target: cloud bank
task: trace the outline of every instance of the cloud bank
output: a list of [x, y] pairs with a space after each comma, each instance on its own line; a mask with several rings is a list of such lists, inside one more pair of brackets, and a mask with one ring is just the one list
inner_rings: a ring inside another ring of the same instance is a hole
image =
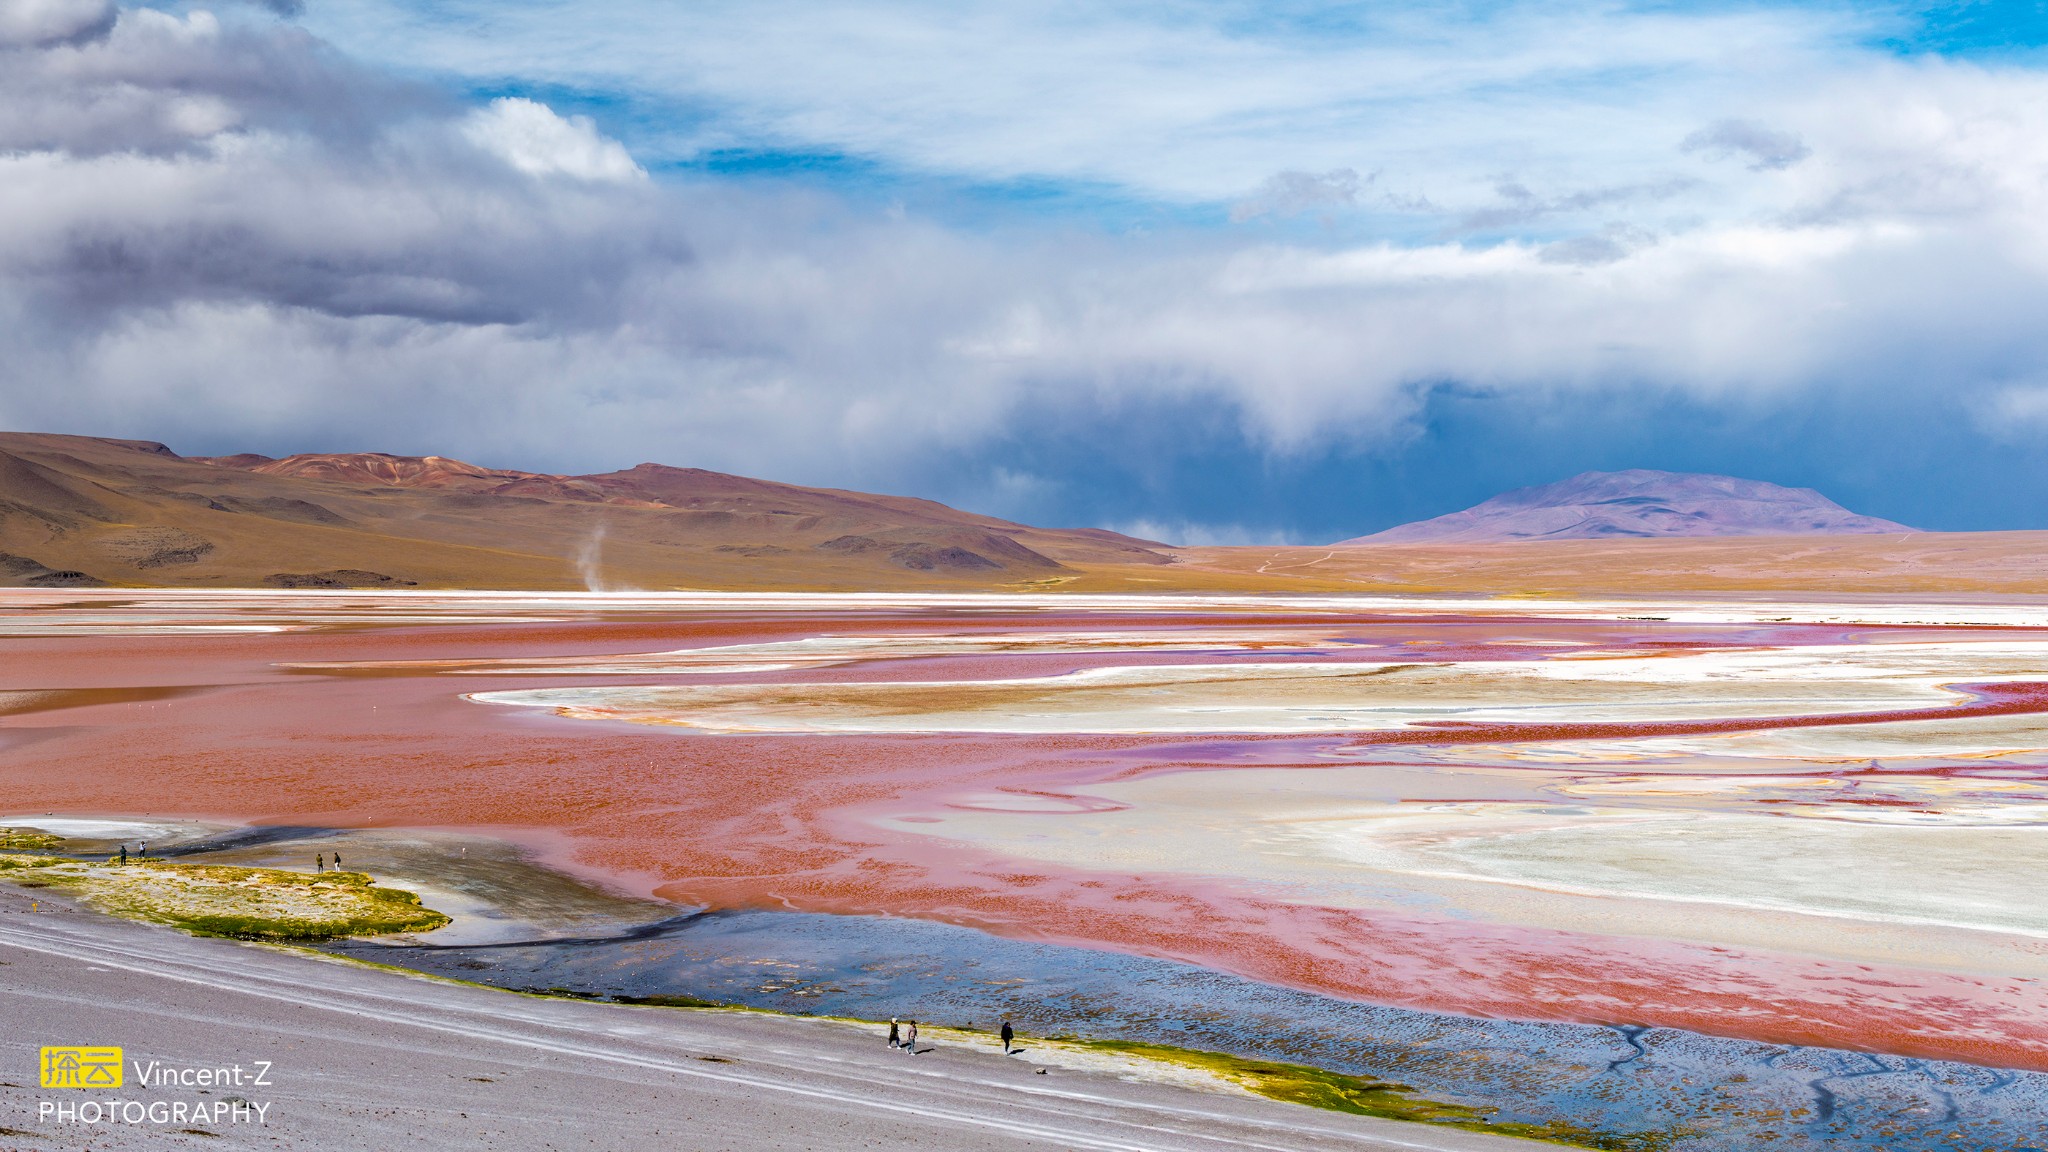
[[[1656, 418], [1660, 404], [1810, 414], [1875, 397], [1902, 422], [1944, 421], [2019, 452], [2011, 427], [2037, 424], [2048, 355], [2048, 77], [2028, 66], [1848, 51], [1808, 17], [1714, 17], [1714, 50], [1670, 40], [1672, 16], [1601, 25], [1612, 47], [1514, 46], [1527, 21], [1576, 19], [1538, 8], [1476, 33], [1466, 74], [1436, 79], [1413, 59], [1385, 54], [1370, 84], [1428, 113], [1374, 161], [1313, 124], [1260, 133], [1258, 110], [1342, 120], [1358, 86], [1294, 37], [1208, 25], [1155, 44], [1128, 8], [1090, 19], [1074, 53], [1110, 77], [1066, 91], [1072, 60], [1035, 69], [1028, 51], [940, 66], [951, 44], [1001, 40], [987, 13], [946, 21], [913, 7], [870, 9], [871, 78], [847, 79], [861, 53], [817, 47], [843, 9], [767, 6], [748, 22], [720, 7], [730, 56], [648, 35], [722, 111], [702, 136], [854, 151], [939, 182], [1067, 177], [1210, 215], [1138, 231], [1016, 211], [985, 227], [813, 181], [735, 178], [635, 157], [635, 128], [541, 93], [475, 95], [365, 57], [379, 39], [359, 34], [351, 52], [260, 9], [114, 9], [84, 0], [0, 0], [0, 425], [165, 438], [186, 451], [353, 449], [451, 453], [514, 466], [596, 470], [655, 459], [809, 482], [910, 490], [1033, 519], [1180, 525], [1189, 538], [1260, 538], [1294, 529], [1288, 506], [1309, 498], [1287, 468], [1332, 453], [1499, 452], [1499, 443], [1442, 447], [1432, 413], [1446, 394], [1561, 410], [1594, 398]], [[1692, 80], [1660, 88], [1628, 125], [1622, 161], [1582, 130], [1622, 114], [1570, 87], [1517, 113], [1539, 147], [1501, 144], [1496, 126], [1458, 128], [1482, 106], [1431, 93], [1657, 64]], [[1118, 425], [1165, 414], [1228, 424], [1240, 488], [1264, 486], [1266, 505], [1216, 511], [1172, 502], [1173, 444]], [[1083, 444], [1148, 442], [1161, 459], [1125, 461], [1123, 502], [1106, 501], [1015, 437], [1020, 426]], [[1166, 69], [1176, 55], [1226, 82], [1192, 114], [1172, 84], [1153, 108], [1126, 81]], [[1733, 98], [1758, 56], [1817, 64], [1804, 83]], [[630, 10], [576, 61], [632, 56]], [[469, 48], [506, 74], [534, 64], [513, 38]], [[1343, 536], [1385, 525], [1371, 506], [1352, 509]], [[768, 57], [790, 92], [738, 74]], [[1925, 512], [1881, 506], [1856, 510], [1928, 522]]]

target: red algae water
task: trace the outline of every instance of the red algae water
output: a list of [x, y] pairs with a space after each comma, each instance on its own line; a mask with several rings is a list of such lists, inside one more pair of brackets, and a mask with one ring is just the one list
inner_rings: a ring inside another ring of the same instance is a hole
[[2022, 885], [2048, 847], [2048, 618], [2019, 606], [1550, 605], [986, 598], [629, 598], [10, 594], [0, 605], [0, 814], [181, 816], [225, 822], [478, 830], [513, 839], [577, 874], [684, 905], [910, 917], [1193, 964], [1276, 986], [1401, 1007], [1519, 1019], [1666, 1026], [1731, 1037], [2048, 1070], [2048, 925]]

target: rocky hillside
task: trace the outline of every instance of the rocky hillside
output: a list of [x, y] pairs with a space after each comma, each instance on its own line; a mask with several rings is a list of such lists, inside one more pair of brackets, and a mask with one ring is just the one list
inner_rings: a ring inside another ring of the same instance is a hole
[[288, 587], [861, 588], [1057, 586], [1085, 567], [1174, 564], [1171, 547], [1099, 530], [1041, 530], [924, 500], [804, 487], [650, 463], [611, 473], [576, 476], [486, 468], [439, 456], [405, 457], [374, 453], [187, 458], [159, 443], [0, 432], [0, 584], [55, 586], [106, 584]]

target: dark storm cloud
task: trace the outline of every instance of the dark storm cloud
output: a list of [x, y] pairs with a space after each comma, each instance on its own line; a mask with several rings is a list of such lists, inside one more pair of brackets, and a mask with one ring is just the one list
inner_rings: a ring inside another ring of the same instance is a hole
[[[267, 21], [222, 20], [203, 10], [181, 19], [149, 9], [135, 9], [87, 40], [39, 45], [7, 53], [0, 71], [0, 152], [57, 153], [74, 160], [113, 154], [204, 156], [256, 134], [280, 134], [332, 154], [367, 149], [389, 138], [394, 128], [416, 121], [455, 117], [465, 111], [436, 89], [360, 67], [302, 31]], [[23, 0], [0, 0], [1, 12]]]
[[0, 54], [10, 49], [33, 48], [87, 43], [106, 36], [115, 26], [118, 12], [111, 0], [14, 0], [0, 7]]
[[558, 141], [494, 141], [492, 124], [436, 95], [353, 67], [302, 33], [278, 26], [221, 24], [202, 12], [184, 20], [138, 10], [105, 37], [22, 52], [0, 79], [0, 149], [12, 150], [5, 269], [28, 291], [21, 307], [42, 323], [86, 330], [175, 305], [243, 302], [343, 316], [385, 315], [459, 324], [616, 323], [622, 293], [642, 274], [687, 260], [689, 248], [640, 180], [539, 179], [519, 170], [517, 149], [582, 144], [576, 126], [535, 108]]

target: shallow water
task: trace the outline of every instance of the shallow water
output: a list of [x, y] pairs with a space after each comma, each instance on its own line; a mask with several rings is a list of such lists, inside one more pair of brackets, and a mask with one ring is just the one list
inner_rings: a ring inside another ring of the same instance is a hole
[[[497, 982], [677, 994], [872, 1016], [907, 1010], [963, 1023], [1009, 1008], [1037, 1026], [1144, 1035], [1381, 1071], [1443, 1096], [1479, 1094], [1520, 1117], [1583, 1116], [1622, 1130], [1688, 1117], [1725, 1147], [2024, 1148], [2039, 1129], [2039, 1080], [1914, 1061], [1905, 1054], [2048, 1070], [2048, 959], [2034, 878], [2048, 863], [2048, 608], [2038, 604], [1464, 601], [1356, 597], [846, 597], [7, 593], [0, 608], [0, 811], [298, 830], [214, 842], [219, 858], [306, 868], [335, 852], [455, 914], [468, 946], [551, 935], [552, 949], [420, 954], [501, 966]], [[631, 943], [565, 944], [624, 922], [495, 855], [464, 857], [382, 828], [505, 838], [578, 879], [677, 906], [803, 911], [721, 915]], [[1862, 1048], [1899, 1055], [1862, 1057], [1787, 1045]], [[1471, 1016], [1582, 1022], [1475, 1025]], [[1954, 1124], [1969, 1140], [1925, 1144]]]
[[1756, 1044], [1678, 1030], [1493, 1020], [1362, 1004], [1266, 985], [1191, 965], [1001, 937], [921, 920], [729, 910], [689, 915], [610, 939], [460, 947], [351, 941], [330, 946], [336, 952], [503, 987], [606, 997], [681, 996], [779, 1011], [883, 1019], [893, 1016], [989, 1030], [1008, 1017], [1027, 1038], [1048, 1033], [1142, 1040], [1302, 1063], [1405, 1082], [1425, 1095], [1497, 1107], [1496, 1119], [1569, 1122], [1598, 1132], [1690, 1131], [1680, 1147], [1708, 1152], [1749, 1152], [1757, 1148], [2023, 1152], [2048, 1149], [2048, 1075], [1819, 1048]]

